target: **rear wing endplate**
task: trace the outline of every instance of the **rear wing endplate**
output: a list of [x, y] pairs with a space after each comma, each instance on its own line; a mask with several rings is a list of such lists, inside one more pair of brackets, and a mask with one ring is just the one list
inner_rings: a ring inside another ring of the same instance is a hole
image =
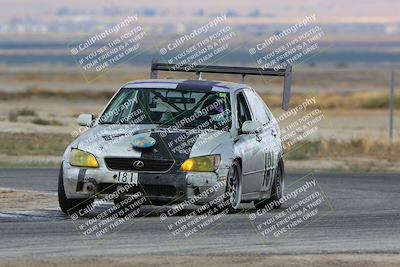
[[245, 76], [249, 75], [270, 76], [274, 76], [283, 77], [284, 81], [282, 101], [282, 109], [287, 110], [289, 109], [289, 104], [291, 95], [292, 65], [288, 65], [283, 69], [274, 69], [270, 68], [264, 69], [248, 67], [215, 66], [203, 65], [198, 65], [194, 66], [185, 64], [186, 65], [179, 65], [163, 63], [158, 63], [153, 61], [151, 65], [151, 69], [150, 76], [151, 79], [157, 79], [157, 71], [189, 72], [194, 72], [200, 77], [201, 73], [207, 73], [230, 74], [237, 74], [242, 76], [242, 82], [244, 82]]

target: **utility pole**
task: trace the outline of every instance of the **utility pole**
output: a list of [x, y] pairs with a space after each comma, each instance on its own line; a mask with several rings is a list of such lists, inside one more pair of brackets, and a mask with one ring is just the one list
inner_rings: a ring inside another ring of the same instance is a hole
[[395, 78], [395, 73], [394, 69], [392, 69], [391, 76], [391, 83], [389, 101], [390, 116], [389, 121], [389, 136], [391, 143], [393, 140], [393, 120], [394, 112], [395, 98], [394, 94]]

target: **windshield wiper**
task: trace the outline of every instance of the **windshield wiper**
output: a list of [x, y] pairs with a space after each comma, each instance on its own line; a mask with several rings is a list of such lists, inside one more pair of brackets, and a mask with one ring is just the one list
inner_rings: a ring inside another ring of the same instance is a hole
[[137, 123], [125, 121], [119, 121], [115, 122], [108, 122], [98, 123], [101, 124], [110, 124], [123, 125], [127, 125], [142, 124], [153, 124], [151, 123]]

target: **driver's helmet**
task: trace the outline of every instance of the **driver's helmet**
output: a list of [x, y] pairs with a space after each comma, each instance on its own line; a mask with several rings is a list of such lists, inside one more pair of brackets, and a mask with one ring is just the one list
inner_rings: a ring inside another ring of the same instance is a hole
[[207, 98], [203, 103], [201, 109], [203, 110], [207, 110], [207, 116], [211, 118], [211, 121], [220, 121], [224, 120], [225, 104], [222, 98], [214, 96]]

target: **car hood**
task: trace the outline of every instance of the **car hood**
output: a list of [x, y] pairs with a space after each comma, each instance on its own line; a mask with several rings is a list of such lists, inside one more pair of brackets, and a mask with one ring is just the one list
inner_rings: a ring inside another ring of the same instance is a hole
[[[225, 131], [211, 130], [184, 129], [170, 130], [152, 125], [97, 125], [78, 138], [76, 141], [76, 145], [79, 149], [93, 153], [96, 157], [135, 157], [165, 159], [172, 159], [178, 162], [182, 162], [188, 158], [198, 156], [211, 154], [219, 146], [230, 139], [230, 133]], [[148, 148], [141, 148], [133, 147], [132, 142], [139, 137], [151, 137], [151, 140], [155, 141], [154, 145]]]

